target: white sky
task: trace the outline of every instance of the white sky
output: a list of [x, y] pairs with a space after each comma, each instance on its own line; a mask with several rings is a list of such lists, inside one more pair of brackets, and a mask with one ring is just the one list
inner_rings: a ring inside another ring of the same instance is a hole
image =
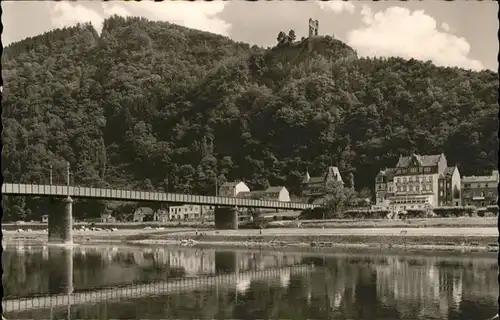
[[333, 35], [352, 46], [362, 56], [395, 56], [431, 61], [440, 66], [455, 66], [476, 70], [487, 68], [497, 70], [498, 42], [497, 38], [498, 22], [496, 15], [498, 10], [495, 2], [460, 1], [448, 2], [439, 1], [383, 2], [343, 2], [335, 0], [327, 2], [308, 1], [304, 2], [287, 1], [261, 2], [232, 1], [194, 2], [168, 1], [157, 3], [148, 1], [136, 2], [94, 2], [86, 1], [70, 2], [2, 1], [4, 31], [1, 38], [5, 45], [58, 27], [74, 25], [79, 22], [91, 22], [99, 32], [104, 19], [113, 14], [125, 16], [141, 16], [151, 20], [167, 21], [188, 27], [226, 35], [236, 40], [264, 46], [271, 46], [275, 44], [278, 31], [294, 29], [299, 37], [306, 36], [308, 17], [320, 20], [319, 33]]

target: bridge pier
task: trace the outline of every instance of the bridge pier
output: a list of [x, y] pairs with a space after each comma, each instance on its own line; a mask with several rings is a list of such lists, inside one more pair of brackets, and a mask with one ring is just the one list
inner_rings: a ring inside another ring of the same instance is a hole
[[215, 228], [220, 230], [225, 229], [225, 230], [229, 229], [236, 230], [238, 229], [238, 213], [237, 208], [227, 207], [216, 207], [214, 211], [214, 216]]
[[48, 228], [48, 237], [49, 243], [72, 243], [72, 231], [73, 219], [72, 214], [73, 200], [68, 196], [61, 201], [60, 199], [52, 198], [51, 197], [50, 202]]

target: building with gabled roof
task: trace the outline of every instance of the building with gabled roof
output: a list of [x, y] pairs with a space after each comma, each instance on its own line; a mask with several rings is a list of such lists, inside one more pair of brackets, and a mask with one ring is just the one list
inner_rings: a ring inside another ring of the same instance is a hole
[[264, 191], [264, 194], [265, 200], [280, 201], [290, 202], [290, 195], [288, 189], [283, 186], [271, 186]]
[[324, 196], [326, 190], [326, 186], [328, 182], [333, 181], [339, 181], [344, 187], [344, 183], [338, 167], [333, 166], [329, 166], [325, 174], [321, 176], [313, 176], [312, 178], [307, 170], [305, 174], [302, 183], [302, 191], [303, 197], [307, 198], [309, 202], [313, 201], [318, 198]]
[[250, 190], [246, 184], [244, 182], [240, 181], [235, 181], [233, 182], [224, 182], [219, 189], [219, 193], [218, 195], [222, 197], [235, 197], [241, 192], [249, 192]]
[[394, 168], [387, 168], [380, 171], [375, 178], [376, 209], [388, 209], [394, 212], [406, 211], [408, 209], [422, 209], [441, 206], [457, 206], [461, 204], [460, 197], [460, 173], [456, 166], [448, 166], [447, 160], [445, 155], [443, 153], [435, 155], [423, 155], [413, 154], [409, 156], [400, 156]]

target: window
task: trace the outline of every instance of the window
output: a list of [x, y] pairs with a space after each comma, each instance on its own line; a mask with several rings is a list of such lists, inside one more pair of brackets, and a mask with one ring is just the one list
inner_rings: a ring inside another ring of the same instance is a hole
[[405, 176], [403, 179], [404, 184], [405, 183], [407, 182], [407, 178]]
[[416, 186], [415, 187], [415, 191], [420, 191], [420, 187], [418, 185]]
[[431, 168], [430, 167], [426, 167], [424, 170], [424, 172], [428, 172], [426, 173], [431, 172]]

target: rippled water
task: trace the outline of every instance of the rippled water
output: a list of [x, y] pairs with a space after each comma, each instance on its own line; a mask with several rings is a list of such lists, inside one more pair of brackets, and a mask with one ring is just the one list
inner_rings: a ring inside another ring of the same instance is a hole
[[[94, 247], [78, 246], [71, 250], [42, 246], [17, 245], [7, 247], [3, 253], [3, 269], [4, 299], [31, 298], [38, 296], [92, 294], [96, 289], [149, 283], [153, 291], [158, 283], [179, 283], [178, 291], [158, 296], [138, 297], [133, 299], [120, 297], [114, 300], [105, 297], [94, 303], [67, 305], [56, 304], [53, 300], [39, 308], [22, 311], [12, 308], [5, 313], [6, 319], [146, 319], [365, 319], [369, 320], [420, 319], [488, 319], [498, 312], [498, 284], [497, 279], [498, 271], [496, 255], [474, 256], [443, 254], [422, 255], [410, 254], [399, 255], [368, 252], [348, 253], [344, 252], [328, 253], [263, 251], [255, 250], [221, 251], [206, 249], [151, 247], [117, 247], [110, 246]], [[315, 264], [314, 268], [298, 272], [276, 271], [277, 267]], [[231, 278], [236, 273], [241, 276]]]

